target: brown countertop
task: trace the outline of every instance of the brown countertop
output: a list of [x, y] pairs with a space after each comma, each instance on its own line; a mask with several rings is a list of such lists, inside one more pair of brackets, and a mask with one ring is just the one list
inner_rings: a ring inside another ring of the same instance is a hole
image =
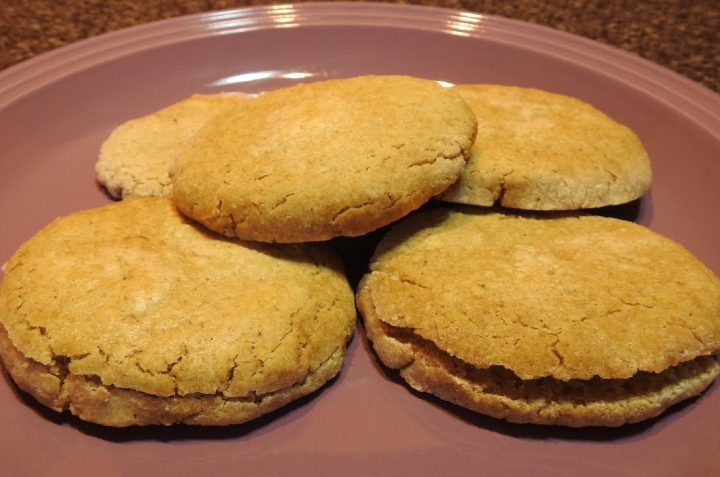
[[[675, 71], [720, 93], [720, 2], [703, 0], [557, 0], [549, 3], [545, 0], [412, 0], [399, 2], [444, 7], [507, 17], [552, 27], [599, 41], [638, 55]], [[276, 3], [270, 0], [120, 0], [109, 2], [102, 0], [72, 0], [59, 2], [55, 0], [0, 0], [0, 70], [72, 42], [122, 28], [181, 15], [228, 8]]]

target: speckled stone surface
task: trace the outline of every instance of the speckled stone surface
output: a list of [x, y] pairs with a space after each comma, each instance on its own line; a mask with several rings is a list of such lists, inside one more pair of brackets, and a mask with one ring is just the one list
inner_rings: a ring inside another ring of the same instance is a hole
[[[720, 93], [720, 1], [716, 0], [427, 0], [411, 0], [396, 3], [429, 5], [502, 16], [547, 26], [593, 39], [631, 52], [675, 71]], [[0, 70], [39, 54], [79, 40], [122, 28], [181, 15], [237, 7], [278, 3], [268, 0], [117, 0], [110, 2], [106, 0], [0, 0]]]

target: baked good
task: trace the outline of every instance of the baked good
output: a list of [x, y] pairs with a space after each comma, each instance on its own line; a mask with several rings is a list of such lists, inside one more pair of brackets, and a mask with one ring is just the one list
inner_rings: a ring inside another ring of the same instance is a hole
[[370, 340], [381, 362], [397, 370], [410, 386], [475, 411], [514, 422], [571, 426], [617, 426], [654, 417], [675, 403], [700, 393], [714, 380], [720, 370], [715, 354], [720, 350], [720, 279], [685, 248], [641, 225], [612, 218], [579, 214], [515, 215], [500, 211], [457, 207], [423, 212], [402, 221], [381, 241], [355, 296]]
[[97, 180], [113, 198], [160, 196], [169, 196], [171, 192], [171, 184], [168, 175], [168, 169], [171, 163], [192, 137], [209, 119], [219, 114], [228, 107], [232, 107], [239, 102], [245, 101], [251, 96], [240, 93], [220, 93], [216, 94], [195, 94], [147, 115], [127, 121], [115, 128], [101, 146], [99, 156], [95, 166]]
[[459, 95], [433, 81], [403, 76], [362, 76], [297, 85], [267, 92], [208, 124], [171, 170], [174, 201], [180, 211], [214, 231], [246, 240], [269, 242], [306, 242], [327, 240], [339, 236], [360, 236], [397, 220], [441, 192], [458, 178], [465, 163], [477, 129], [475, 116]]
[[77, 212], [55, 220], [21, 246], [6, 264], [0, 292], [0, 354], [12, 380], [41, 403], [57, 411], [68, 410], [83, 420], [111, 426], [185, 423], [203, 425], [227, 425], [251, 420], [314, 391], [340, 372], [346, 347], [355, 326], [354, 296], [335, 253], [324, 244], [277, 245], [238, 242], [212, 234], [178, 213], [168, 198], [131, 198], [94, 209]]
[[505, 207], [526, 210], [580, 210], [623, 204], [639, 198], [648, 191], [653, 179], [648, 155], [637, 135], [628, 127], [614, 120], [590, 104], [573, 97], [532, 88], [486, 84], [455, 85], [454, 90], [463, 97], [476, 114], [478, 121], [478, 135], [466, 167], [460, 179], [441, 195], [440, 199], [450, 202], [482, 206], [501, 205]]

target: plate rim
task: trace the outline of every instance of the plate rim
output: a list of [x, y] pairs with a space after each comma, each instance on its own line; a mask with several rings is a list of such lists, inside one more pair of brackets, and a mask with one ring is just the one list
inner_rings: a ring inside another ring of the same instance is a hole
[[48, 84], [93, 66], [110, 62], [114, 59], [164, 45], [219, 35], [240, 34], [250, 31], [318, 26], [371, 26], [431, 31], [510, 44], [562, 58], [571, 58], [574, 63], [638, 89], [676, 110], [720, 141], [720, 95], [705, 86], [666, 67], [614, 46], [572, 33], [507, 17], [436, 6], [365, 2], [307, 2], [230, 8], [167, 18], [104, 33], [45, 52], [0, 71], [0, 110]]

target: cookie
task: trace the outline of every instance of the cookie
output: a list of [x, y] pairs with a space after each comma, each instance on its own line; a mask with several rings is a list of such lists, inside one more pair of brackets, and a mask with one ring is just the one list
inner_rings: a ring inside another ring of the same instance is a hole
[[651, 167], [647, 153], [637, 135], [626, 126], [617, 122], [591, 105], [576, 98], [536, 89], [501, 85], [470, 84], [454, 86], [454, 90], [462, 96], [478, 117], [478, 135], [466, 167], [460, 179], [440, 196], [443, 201], [482, 206], [501, 205], [505, 207], [526, 210], [581, 210], [623, 204], [639, 198], [649, 190], [652, 180]]
[[214, 231], [246, 240], [269, 242], [307, 242], [328, 240], [340, 236], [360, 236], [395, 221], [416, 209], [457, 180], [466, 162], [476, 131], [476, 117], [458, 94], [433, 81], [403, 76], [363, 76], [302, 84], [267, 92], [207, 125], [172, 168], [173, 199], [180, 211]]
[[355, 296], [369, 337], [381, 362], [398, 370], [411, 387], [481, 413], [514, 422], [572, 426], [617, 426], [654, 417], [675, 403], [700, 393], [717, 377], [720, 367], [714, 355], [720, 348], [720, 280], [684, 247], [640, 225], [612, 218], [578, 214], [516, 215], [466, 208], [426, 211], [403, 221], [382, 239]]
[[68, 410], [81, 419], [109, 426], [169, 424], [226, 425], [248, 421], [285, 405], [320, 388], [340, 371], [347, 343], [354, 329], [356, 316], [353, 294], [336, 254], [324, 244], [277, 245], [239, 242], [212, 234], [178, 213], [168, 197], [160, 198], [131, 198], [95, 209], [77, 212], [55, 220], [21, 246], [4, 267], [5, 275], [0, 288], [0, 354], [13, 381], [42, 404], [57, 411]]
[[97, 180], [113, 198], [160, 196], [169, 196], [171, 192], [171, 184], [168, 175], [168, 169], [175, 156], [181, 151], [196, 132], [211, 118], [240, 102], [247, 100], [250, 96], [239, 93], [222, 93], [218, 94], [196, 94], [148, 115], [125, 122], [116, 128], [103, 143], [95, 167]]

